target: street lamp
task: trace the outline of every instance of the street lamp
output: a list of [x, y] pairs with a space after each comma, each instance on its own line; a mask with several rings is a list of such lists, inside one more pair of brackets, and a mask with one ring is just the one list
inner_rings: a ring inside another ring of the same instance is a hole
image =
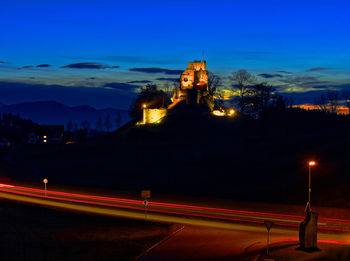
[[308, 162], [309, 172], [309, 184], [308, 197], [308, 201], [309, 207], [311, 210], [311, 168], [316, 165], [316, 162], [314, 161], [310, 161]]

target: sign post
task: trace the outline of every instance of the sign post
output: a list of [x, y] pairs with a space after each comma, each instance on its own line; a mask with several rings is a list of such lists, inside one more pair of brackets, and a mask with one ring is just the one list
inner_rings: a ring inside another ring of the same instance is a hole
[[269, 236], [270, 230], [274, 223], [275, 222], [271, 221], [265, 220], [264, 223], [266, 227], [268, 232], [267, 235], [267, 254], [268, 256], [269, 248]]
[[45, 198], [47, 194], [47, 187], [48, 179], [45, 178], [43, 181], [45, 188]]
[[141, 198], [144, 200], [143, 203], [145, 207], [145, 221], [147, 218], [147, 213], [148, 201], [147, 199], [151, 197], [151, 191], [149, 190], [142, 190], [141, 193]]

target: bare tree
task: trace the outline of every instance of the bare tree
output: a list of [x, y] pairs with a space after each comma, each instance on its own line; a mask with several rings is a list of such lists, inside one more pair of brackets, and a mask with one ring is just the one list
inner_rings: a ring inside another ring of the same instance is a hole
[[98, 131], [102, 131], [103, 125], [102, 119], [100, 115], [96, 124], [96, 130]]
[[208, 89], [212, 91], [213, 92], [215, 92], [219, 86], [220, 86], [222, 82], [221, 78], [217, 75], [211, 72], [209, 72], [208, 77]]
[[339, 110], [340, 101], [339, 94], [337, 91], [328, 91], [327, 94], [322, 94], [318, 97], [314, 99], [314, 102], [320, 111], [332, 113], [337, 113]]
[[252, 112], [256, 115], [254, 116], [258, 116], [269, 106], [272, 101], [274, 89], [272, 86], [266, 83], [259, 83], [252, 87], [252, 93], [249, 99], [252, 105]]
[[244, 69], [241, 69], [236, 72], [233, 72], [231, 77], [230, 78], [233, 83], [232, 86], [233, 91], [238, 92], [239, 98], [239, 104], [241, 112], [244, 112], [245, 108], [248, 104], [247, 97], [251, 95], [251, 90], [249, 84], [251, 84], [255, 81], [255, 77]]
[[120, 128], [122, 120], [122, 117], [120, 112], [118, 110], [118, 112], [117, 116], [115, 120], [116, 124], [116, 127], [117, 129]]
[[81, 122], [81, 126], [83, 130], [89, 131], [90, 129], [90, 123], [86, 120], [85, 120]]
[[105, 130], [106, 128], [107, 132], [109, 132], [112, 126], [110, 118], [110, 115], [108, 114], [107, 113], [104, 124], [105, 126]]
[[329, 111], [332, 113], [337, 113], [339, 110], [339, 105], [340, 101], [339, 94], [337, 91], [328, 91], [327, 95], [328, 101]]
[[73, 124], [72, 120], [69, 120], [66, 127], [67, 132], [71, 132], [73, 129]]
[[320, 96], [315, 98], [314, 101], [314, 103], [319, 110], [323, 112], [328, 112], [328, 99], [326, 95], [322, 94]]

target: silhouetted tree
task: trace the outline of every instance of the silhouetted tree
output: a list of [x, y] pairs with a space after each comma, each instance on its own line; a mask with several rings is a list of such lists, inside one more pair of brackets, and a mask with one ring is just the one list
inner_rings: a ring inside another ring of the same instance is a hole
[[116, 127], [117, 129], [120, 128], [122, 120], [122, 117], [120, 112], [118, 110], [117, 116], [115, 120], [116, 124]]
[[214, 93], [221, 84], [222, 82], [221, 78], [217, 75], [211, 72], [209, 72], [208, 75], [208, 86], [209, 90], [210, 90]]
[[328, 104], [328, 100], [326, 95], [325, 94], [321, 94], [320, 96], [315, 98], [314, 101], [314, 103], [320, 111], [325, 112], [329, 111], [328, 110], [327, 106]]
[[66, 126], [67, 133], [68, 132], [72, 132], [73, 127], [73, 123], [72, 120], [69, 120]]
[[76, 123], [75, 121], [73, 124], [73, 131], [78, 131], [79, 130], [78, 125], [77, 121]]
[[96, 130], [98, 131], [102, 131], [103, 127], [103, 122], [101, 117], [100, 115], [96, 124]]
[[157, 108], [166, 107], [171, 103], [170, 99], [167, 95], [163, 90], [158, 89], [157, 85], [153, 84], [148, 84], [144, 87], [141, 87], [140, 92], [136, 99], [131, 105], [129, 110], [129, 114], [132, 118], [136, 119], [140, 119], [142, 117], [142, 113], [143, 105], [144, 104], [149, 108]]
[[328, 91], [327, 94], [322, 94], [318, 97], [314, 99], [314, 102], [320, 111], [332, 113], [337, 113], [339, 109], [340, 102], [339, 93], [335, 91]]
[[85, 131], [89, 132], [90, 128], [91, 127], [89, 122], [87, 120], [83, 120], [85, 121], [82, 121], [81, 125], [83, 130], [87, 130]]
[[336, 91], [328, 91], [327, 95], [328, 99], [328, 103], [329, 109], [331, 113], [337, 113], [339, 109], [339, 105], [340, 101], [339, 93]]
[[105, 129], [106, 129], [108, 133], [112, 127], [111, 121], [110, 119], [110, 115], [108, 114], [107, 113], [104, 124], [105, 125]]
[[256, 117], [257, 117], [266, 109], [270, 106], [273, 100], [273, 96], [274, 88], [270, 85], [266, 83], [259, 83], [252, 87], [251, 88], [251, 92], [249, 97], [250, 98], [246, 100], [249, 101], [251, 106], [250, 106], [252, 114]]
[[255, 77], [244, 69], [241, 69], [236, 72], [232, 72], [232, 77], [230, 77], [231, 81], [233, 82], [231, 86], [234, 92], [238, 93], [239, 99], [239, 103], [238, 103], [241, 112], [245, 112], [244, 111], [249, 102], [247, 98], [248, 97], [252, 94], [251, 89], [249, 84], [251, 84], [255, 81]]

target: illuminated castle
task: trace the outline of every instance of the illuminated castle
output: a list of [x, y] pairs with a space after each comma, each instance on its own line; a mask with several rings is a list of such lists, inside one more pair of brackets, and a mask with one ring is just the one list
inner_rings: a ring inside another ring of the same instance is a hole
[[178, 105], [179, 103], [184, 102], [188, 105], [203, 104], [207, 105], [210, 111], [214, 109], [215, 102], [214, 98], [208, 86], [208, 72], [206, 69], [206, 61], [200, 62], [188, 62], [188, 68], [181, 74], [180, 81], [180, 86], [174, 90], [173, 99], [172, 97], [173, 103], [167, 109], [171, 109]]
[[208, 112], [210, 112], [217, 116], [232, 116], [235, 112], [232, 110], [227, 110], [215, 102], [213, 94], [208, 85], [208, 72], [206, 69], [206, 61], [195, 61], [188, 63], [188, 68], [180, 75], [180, 86], [174, 89], [172, 100], [172, 104], [167, 107], [169, 108], [147, 109], [145, 105], [143, 112], [143, 120], [141, 124], [157, 123], [170, 112], [181, 106], [188, 107], [199, 107], [206, 108]]

